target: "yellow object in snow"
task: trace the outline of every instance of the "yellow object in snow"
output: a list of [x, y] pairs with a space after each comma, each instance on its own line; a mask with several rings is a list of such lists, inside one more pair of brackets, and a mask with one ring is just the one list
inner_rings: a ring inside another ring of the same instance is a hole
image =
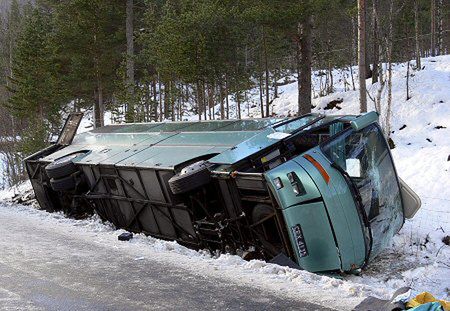
[[431, 293], [427, 292], [423, 292], [412, 299], [405, 305], [409, 308], [411, 308], [416, 307], [426, 303], [433, 302], [439, 302], [443, 307], [445, 311], [450, 311], [450, 302], [448, 301], [436, 299]]

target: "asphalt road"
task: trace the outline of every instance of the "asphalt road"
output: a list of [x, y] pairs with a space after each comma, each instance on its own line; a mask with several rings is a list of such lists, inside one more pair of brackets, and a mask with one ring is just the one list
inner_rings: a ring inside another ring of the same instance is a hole
[[21, 217], [20, 213], [12, 213], [0, 203], [0, 310], [230, 310], [330, 310], [320, 306], [300, 301], [288, 299], [250, 287], [236, 284], [214, 277], [202, 277], [186, 270], [149, 259], [137, 260], [122, 249], [110, 247], [79, 238], [70, 232], [63, 234], [53, 226], [25, 217]]

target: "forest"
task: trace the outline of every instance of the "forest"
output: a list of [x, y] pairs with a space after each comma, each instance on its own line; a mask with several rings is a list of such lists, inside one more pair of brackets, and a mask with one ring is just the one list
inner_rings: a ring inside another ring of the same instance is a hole
[[[334, 92], [334, 69], [343, 69], [347, 74], [348, 91], [358, 89], [361, 82], [378, 83], [378, 96], [366, 98], [365, 88], [361, 87], [361, 112], [367, 111], [367, 100], [372, 100], [379, 111], [389, 122], [391, 96], [387, 97], [387, 110], [381, 113], [381, 92], [392, 92], [392, 63], [411, 62], [411, 71], [421, 70], [420, 58], [447, 54], [449, 49], [449, 4], [442, 0], [301, 0], [293, 1], [271, 0], [196, 0], [35, 0], [0, 0], [0, 151], [7, 164], [7, 184], [13, 184], [23, 177], [21, 159], [51, 143], [60, 130], [65, 116], [71, 111], [84, 111], [92, 114], [93, 127], [104, 126], [106, 112], [113, 123], [128, 122], [176, 121], [190, 119], [204, 120], [242, 118], [250, 106], [258, 111], [259, 117], [268, 117], [276, 114], [271, 105], [279, 95], [278, 87], [295, 82], [298, 88], [298, 114], [311, 113], [311, 100]], [[311, 74], [320, 75], [320, 87], [312, 88]], [[258, 101], [249, 100], [256, 91]]]

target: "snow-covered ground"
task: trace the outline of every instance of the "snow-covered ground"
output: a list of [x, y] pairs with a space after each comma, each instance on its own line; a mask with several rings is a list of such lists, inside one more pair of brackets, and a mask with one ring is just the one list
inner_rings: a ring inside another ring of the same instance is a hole
[[[48, 213], [39, 210], [34, 207], [8, 203], [0, 203], [0, 216], [17, 219], [23, 218], [27, 224], [43, 226], [50, 228], [52, 236], [65, 235], [69, 232], [87, 243], [95, 243], [99, 245], [122, 250], [133, 256], [135, 260], [150, 260], [184, 269], [203, 278], [212, 277], [221, 279], [225, 282], [231, 284], [235, 283], [240, 285], [268, 291], [277, 296], [318, 304], [339, 310], [350, 310], [368, 295], [385, 296], [389, 293], [385, 289], [327, 277], [255, 260], [248, 262], [237, 256], [225, 255], [215, 257], [204, 251], [198, 252], [179, 245], [175, 242], [165, 241], [142, 235], [135, 235], [131, 241], [126, 243], [118, 241], [117, 237], [124, 230], [115, 230], [110, 224], [101, 222], [98, 217], [82, 220], [67, 219], [62, 213]], [[31, 255], [35, 246], [31, 245], [27, 253]], [[21, 192], [28, 186], [23, 185]], [[64, 243], [63, 240], [57, 243]]]
[[[396, 146], [392, 151], [399, 175], [418, 193], [422, 200], [422, 208], [412, 220], [407, 220], [403, 228], [394, 240], [393, 245], [371, 263], [361, 276], [347, 276], [342, 280], [312, 274], [258, 261], [247, 262], [236, 256], [225, 255], [215, 258], [203, 252], [195, 252], [174, 243], [140, 235], [133, 239], [129, 247], [139, 249], [143, 252], [171, 260], [183, 258], [180, 264], [189, 269], [199, 269], [203, 271], [218, 271], [226, 277], [232, 275], [244, 282], [255, 282], [293, 296], [309, 296], [312, 300], [327, 301], [342, 300], [338, 309], [347, 309], [369, 295], [386, 298], [396, 289], [402, 286], [410, 286], [415, 294], [427, 290], [440, 298], [448, 299], [450, 292], [450, 247], [444, 244], [442, 239], [450, 234], [450, 55], [423, 59], [424, 70], [410, 72], [411, 99], [406, 100], [406, 64], [395, 64], [393, 77], [392, 138]], [[18, 212], [56, 225], [75, 226], [98, 235], [100, 240], [112, 242], [120, 232], [94, 218], [80, 221], [66, 219], [60, 214], [49, 214], [16, 204], [8, 206]], [[358, 90], [344, 92], [341, 72], [335, 71], [335, 92], [330, 95], [313, 99], [314, 112], [338, 114], [358, 114]], [[297, 90], [295, 83], [280, 87], [280, 97], [274, 101], [272, 108], [277, 115], [290, 115], [296, 112]], [[31, 186], [27, 183], [16, 189], [0, 192], [0, 201], [7, 201], [15, 193], [22, 193]], [[343, 99], [338, 108], [324, 110], [329, 101]], [[378, 84], [371, 85], [368, 79], [367, 86], [372, 98], [377, 93]], [[249, 116], [257, 116], [257, 107], [249, 110]], [[386, 89], [382, 95], [384, 111], [387, 95]], [[369, 110], [374, 110], [374, 104], [369, 100]], [[314, 76], [314, 83], [318, 86], [318, 77]]]

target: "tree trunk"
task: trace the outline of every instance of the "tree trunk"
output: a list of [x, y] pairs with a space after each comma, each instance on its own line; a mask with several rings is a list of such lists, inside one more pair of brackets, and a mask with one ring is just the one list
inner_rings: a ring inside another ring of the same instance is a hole
[[206, 86], [206, 85], [204, 81], [203, 80], [202, 87], [203, 104], [203, 110], [204, 120], [207, 120], [207, 109], [206, 111], [207, 103], [207, 96], [206, 91], [207, 93]]
[[159, 74], [158, 75], [158, 80], [159, 98], [159, 121], [162, 122], [163, 120], [163, 111], [162, 94], [162, 85], [161, 80]]
[[103, 89], [102, 84], [100, 80], [98, 80], [97, 83], [97, 97], [94, 106], [94, 127], [97, 128], [104, 126], [104, 112], [103, 93]]
[[229, 100], [228, 83], [227, 76], [225, 76], [225, 93], [226, 109], [226, 119], [229, 119]]
[[152, 91], [153, 101], [151, 104], [151, 113], [150, 118], [154, 120], [154, 121], [158, 121], [158, 111], [157, 113], [158, 105], [158, 100], [157, 87], [157, 83], [155, 78], [153, 78], [152, 83]]
[[224, 99], [224, 95], [223, 82], [221, 79], [219, 83], [219, 87], [220, 105], [220, 119], [223, 120], [225, 119], [225, 114]]
[[407, 64], [407, 69], [406, 86], [406, 99], [407, 101], [411, 98], [410, 96], [409, 81], [410, 71], [409, 73], [410, 69], [410, 61], [408, 61]]
[[436, 44], [435, 40], [436, 34], [436, 8], [435, 1], [437, 0], [431, 0], [431, 6], [430, 10], [431, 16], [431, 34], [430, 43], [431, 56], [435, 56], [436, 54]]
[[265, 76], [265, 85], [266, 107], [266, 111], [265, 115], [268, 117], [270, 114], [270, 99], [269, 86], [270, 80], [268, 64], [267, 45], [265, 32], [263, 28], [263, 52], [264, 56]]
[[415, 48], [416, 68], [417, 70], [421, 70], [421, 60], [420, 49], [420, 45], [419, 36], [420, 38], [419, 29], [419, 0], [414, 0], [414, 16], [415, 36]]
[[263, 78], [261, 73], [259, 76], [259, 89], [260, 105], [261, 117], [264, 118], [264, 109], [263, 92]]
[[199, 119], [200, 122], [202, 119], [202, 112], [201, 108], [203, 100], [201, 86], [201, 84], [199, 80], [198, 79], [196, 83], [197, 101], [197, 111]]
[[378, 5], [377, 0], [373, 0], [372, 9], [372, 24], [373, 30], [373, 60], [372, 65], [373, 63], [372, 70], [372, 84], [377, 83], [378, 81], [378, 73], [379, 55], [380, 51], [379, 42], [378, 19], [378, 13], [377, 15]]
[[236, 94], [236, 98], [237, 108], [236, 106], [237, 112], [237, 118], [240, 119], [241, 119], [241, 101], [240, 94], [238, 91]]
[[327, 95], [333, 93], [334, 88], [333, 71], [333, 67], [330, 59], [328, 62], [328, 68], [329, 82], [327, 91]]
[[443, 48], [443, 16], [442, 12], [443, 8], [443, 0], [437, 0], [436, 14], [437, 20], [437, 44], [436, 48], [437, 52], [437, 55], [440, 55], [444, 53]]
[[215, 120], [215, 110], [214, 103], [215, 105], [214, 96], [215, 98], [214, 89], [214, 83], [212, 83], [208, 85], [208, 100], [209, 118], [211, 120]]
[[135, 83], [134, 78], [134, 50], [133, 27], [133, 0], [127, 0], [126, 5], [126, 29], [127, 51], [126, 65], [127, 79], [127, 84], [129, 99], [127, 112], [126, 119], [127, 122], [134, 122], [134, 86]]
[[354, 66], [350, 65], [350, 71], [352, 86], [353, 91], [357, 90], [356, 89], [355, 85], [355, 81], [353, 71], [353, 67]]
[[[372, 72], [370, 66], [370, 60], [368, 50], [368, 40], [366, 39], [365, 42], [364, 51], [365, 49], [365, 78], [368, 79], [372, 77]], [[365, 5], [364, 8], [364, 16], [367, 16], [367, 5]], [[367, 18], [365, 18], [365, 22], [364, 29], [366, 32], [367, 28]], [[365, 31], [365, 39], [368, 35]]]
[[366, 43], [365, 28], [365, 0], [358, 0], [358, 61], [359, 71], [360, 93], [360, 112], [363, 113], [367, 112], [367, 107], [366, 82], [365, 78], [366, 76], [365, 69], [366, 71], [365, 48]]
[[307, 16], [304, 21], [298, 24], [298, 30], [299, 42], [297, 48], [298, 57], [297, 58], [298, 90], [298, 115], [303, 115], [311, 112], [311, 77], [312, 55], [312, 16]]
[[173, 91], [173, 83], [171, 80], [169, 83], [169, 90], [170, 104], [169, 108], [172, 122], [173, 121], [175, 121], [175, 101]]
[[164, 119], [169, 119], [169, 118], [170, 108], [169, 110], [171, 100], [170, 95], [171, 83], [169, 80], [168, 84], [166, 80], [164, 84], [165, 85], [164, 92]]
[[351, 78], [353, 90], [354, 91], [356, 90], [355, 83], [355, 81], [353, 71], [353, 61], [357, 60], [356, 61], [357, 64], [358, 60], [357, 51], [358, 44], [356, 39], [357, 35], [357, 32], [355, 31], [357, 28], [357, 22], [356, 22], [354, 17], [351, 18], [352, 28], [352, 50], [351, 48], [352, 54], [352, 60], [350, 63], [350, 68]]
[[387, 109], [385, 121], [385, 133], [387, 138], [389, 138], [391, 134], [391, 125], [392, 103], [392, 63], [393, 41], [393, 0], [390, 4], [389, 19], [389, 26], [388, 35], [386, 39], [386, 43], [388, 68], [388, 79], [387, 84], [388, 82], [387, 89], [388, 93], [387, 104]]

